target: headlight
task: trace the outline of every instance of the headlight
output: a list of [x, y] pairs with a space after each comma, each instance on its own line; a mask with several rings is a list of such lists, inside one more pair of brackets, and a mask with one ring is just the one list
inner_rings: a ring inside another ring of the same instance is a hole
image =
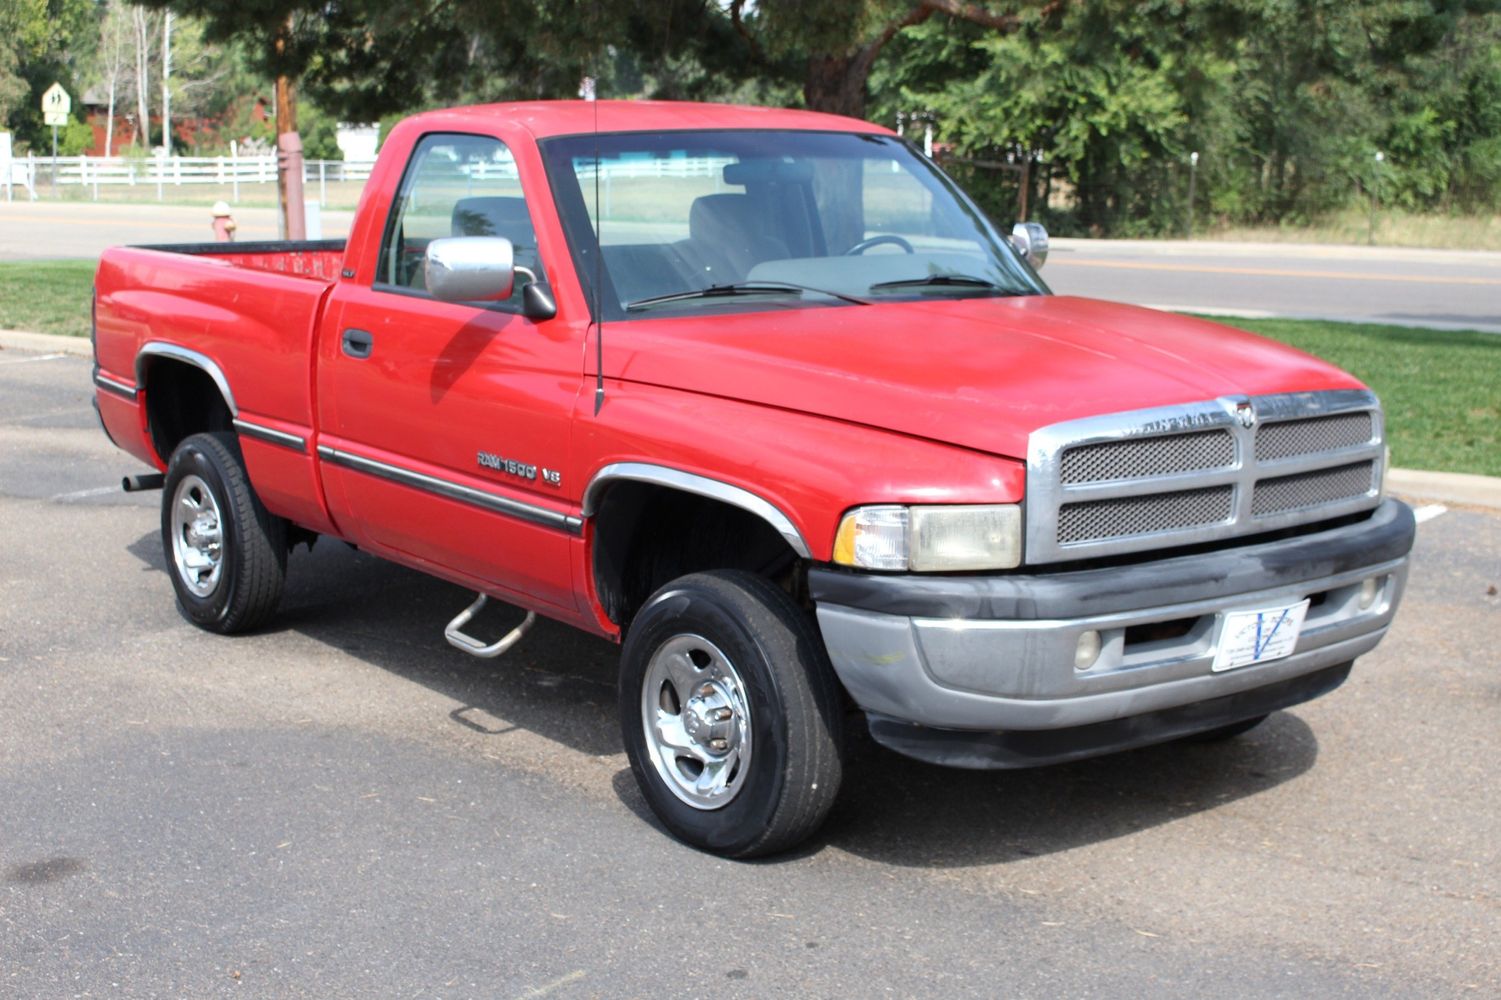
[[1015, 505], [916, 506], [876, 505], [857, 508], [844, 515], [836, 536], [833, 559], [836, 563], [863, 569], [926, 572], [1007, 569], [1021, 565], [1021, 509]]

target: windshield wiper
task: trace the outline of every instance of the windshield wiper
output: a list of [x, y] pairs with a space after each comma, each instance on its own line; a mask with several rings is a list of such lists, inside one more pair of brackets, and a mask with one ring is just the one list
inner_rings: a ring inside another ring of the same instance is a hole
[[804, 292], [812, 292], [855, 304], [868, 305], [868, 301], [854, 296], [813, 287], [786, 282], [747, 281], [743, 282], [711, 285], [705, 288], [689, 290], [644, 298], [626, 304], [626, 310], [636, 310], [660, 304], [697, 299], [728, 297], [747, 295], [780, 295], [795, 294], [800, 296]]
[[1009, 295], [1021, 294], [987, 279], [963, 274], [933, 274], [920, 277], [879, 282], [870, 286], [871, 291], [908, 287], [941, 286], [980, 288], [1004, 292]]

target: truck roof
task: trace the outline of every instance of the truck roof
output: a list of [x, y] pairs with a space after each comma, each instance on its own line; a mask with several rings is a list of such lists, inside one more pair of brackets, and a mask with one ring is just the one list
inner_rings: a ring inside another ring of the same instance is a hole
[[705, 129], [763, 129], [829, 131], [893, 134], [889, 129], [858, 119], [818, 112], [738, 105], [663, 101], [605, 100], [596, 102], [574, 101], [540, 101], [478, 105], [433, 111], [413, 116], [413, 121], [440, 120], [451, 127], [455, 119], [476, 119], [491, 123], [498, 118], [523, 126], [538, 138], [599, 132], [700, 130]]

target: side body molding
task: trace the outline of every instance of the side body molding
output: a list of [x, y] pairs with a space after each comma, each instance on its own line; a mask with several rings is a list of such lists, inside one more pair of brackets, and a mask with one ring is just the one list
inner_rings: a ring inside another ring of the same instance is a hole
[[217, 364], [201, 353], [169, 343], [150, 341], [141, 347], [135, 360], [137, 388], [144, 387], [147, 366], [151, 357], [164, 357], [180, 361], [199, 368], [211, 377], [224, 398], [232, 416], [238, 417], [239, 413], [237, 405], [226, 378]]
[[708, 497], [743, 509], [761, 518], [782, 536], [798, 556], [811, 559], [811, 551], [799, 530], [786, 514], [768, 501], [744, 489], [713, 479], [655, 464], [627, 462], [606, 465], [592, 478], [584, 494], [582, 512], [584, 517], [593, 516], [607, 487], [614, 481], [625, 480], [654, 484]]

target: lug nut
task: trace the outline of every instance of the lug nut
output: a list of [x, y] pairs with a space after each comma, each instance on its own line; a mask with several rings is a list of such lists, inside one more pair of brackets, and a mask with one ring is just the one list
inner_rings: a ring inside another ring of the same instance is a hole
[[728, 748], [728, 740], [721, 738], [716, 738], [709, 741], [710, 749], [719, 752], [725, 752]]
[[733, 717], [733, 713], [731, 709], [727, 708], [719, 708], [715, 714], [715, 719], [718, 721], [727, 721]]

